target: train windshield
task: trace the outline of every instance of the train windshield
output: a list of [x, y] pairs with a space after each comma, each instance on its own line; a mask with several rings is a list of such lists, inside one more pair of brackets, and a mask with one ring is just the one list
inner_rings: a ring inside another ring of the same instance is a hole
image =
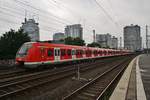
[[19, 57], [27, 55], [28, 50], [31, 48], [32, 44], [31, 43], [29, 44], [23, 44], [23, 45], [19, 50], [16, 56]]

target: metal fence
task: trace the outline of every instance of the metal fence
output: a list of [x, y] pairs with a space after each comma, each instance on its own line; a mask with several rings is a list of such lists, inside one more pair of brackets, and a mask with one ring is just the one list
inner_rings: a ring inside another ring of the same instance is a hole
[[14, 59], [10, 59], [8, 60], [0, 60], [0, 66], [10, 66], [15, 64], [15, 60]]

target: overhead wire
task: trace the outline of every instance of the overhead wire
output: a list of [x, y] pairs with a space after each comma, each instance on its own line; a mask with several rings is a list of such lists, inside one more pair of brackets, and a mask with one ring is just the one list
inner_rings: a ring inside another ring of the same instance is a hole
[[[21, 25], [21, 23], [15, 23], [19, 21], [14, 21], [16, 22], [6, 19], [0, 19], [1, 22], [1, 20], [7, 22], [7, 23], [11, 23], [11, 21], [14, 25], [14, 23], [18, 25]], [[22, 18], [23, 20], [23, 15], [22, 17], [20, 16], [16, 16], [12, 14], [4, 12], [1, 13], [3, 13], [12, 17], [12, 16], [16, 18], [17, 19], [18, 17], [18, 19]], [[47, 23], [47, 27], [49, 27], [52, 29], [52, 26], [50, 24], [48, 25]], [[44, 24], [42, 23], [39, 25], [44, 26]], [[56, 29], [55, 27], [55, 30], [59, 30], [61, 29]], [[20, 22], [22, 21], [21, 19]], [[45, 24], [45, 26], [46, 26], [46, 25]], [[53, 29], [54, 29], [54, 28], [53, 27]], [[50, 26], [51, 26], [51, 27], [50, 27]]]
[[[59, 29], [55, 29], [57, 28], [51, 27], [50, 22], [51, 23], [53, 22], [49, 21], [50, 16], [51, 17], [57, 20], [53, 21], [57, 23], [64, 25], [71, 24], [73, 23], [65, 19], [61, 18], [58, 17], [52, 14], [51, 12], [43, 10], [39, 8], [33, 6], [29, 4], [26, 4], [25, 2], [17, 0], [12, 0], [15, 1], [19, 6], [20, 4], [20, 7], [24, 8], [24, 10], [28, 10], [28, 13], [29, 12], [34, 13], [32, 14], [41, 16], [40, 19], [42, 24], [46, 24], [42, 26], [44, 26], [47, 27], [45, 26], [50, 27], [52, 28], [50, 29], [56, 30], [61, 30]], [[102, 8], [105, 13], [112, 22], [115, 22], [113, 19], [97, 1], [98, 0], [95, 0], [99, 6], [100, 7]], [[19, 16], [19, 13], [21, 17], [25, 15], [24, 14], [20, 12], [11, 11], [13, 10], [10, 11], [12, 12], [16, 14], [17, 13]], [[70, 11], [68, 12], [74, 12], [68, 8], [67, 8], [60, 2], [59, 2], [63, 8], [67, 9], [68, 10]], [[33, 11], [31, 11], [27, 9], [31, 8], [35, 10], [35, 12]], [[55, 5], [56, 7], [58, 2], [54, 2], [57, 4]], [[55, 0], [51, 0], [53, 1]], [[7, 10], [9, 11], [11, 10]], [[89, 31], [89, 28], [88, 29]]]
[[[55, 2], [55, 6], [59, 7], [56, 5], [60, 5], [58, 6], [68, 10], [70, 13], [70, 14], [74, 15], [78, 15], [76, 16], [79, 17], [81, 20], [81, 18], [80, 14], [76, 12], [68, 7], [66, 7], [63, 3], [59, 1], [60, 2], [53, 0], [47, 0], [49, 1], [53, 1], [54, 4]], [[91, 31], [95, 28], [91, 28], [92, 25], [91, 24], [87, 24], [89, 25], [85, 27], [84, 25], [84, 30], [89, 31]], [[82, 17], [84, 20], [84, 22], [86, 18], [83, 18], [83, 15]], [[83, 22], [83, 24], [84, 24], [84, 23]], [[89, 30], [90, 29], [92, 30]]]
[[109, 19], [110, 21], [114, 23], [116, 27], [119, 27], [118, 23], [114, 20], [111, 16], [100, 3], [100, 0], [99, 2], [96, 0], [94, 0], [95, 2], [98, 6], [105, 14]]
[[[16, 18], [17, 17], [19, 19], [24, 17], [24, 14], [20, 12], [13, 11], [12, 9], [11, 10], [7, 8], [4, 8], [4, 7], [0, 7], [1, 9], [3, 9], [3, 12], [2, 13], [6, 14], [6, 15], [8, 15], [12, 17], [12, 16]], [[47, 26], [50, 26], [50, 24], [46, 22], [50, 22], [48, 20], [44, 21], [45, 23], [47, 23]], [[10, 23], [10, 21], [7, 21], [5, 20], [5, 21]], [[17, 16], [14, 15], [18, 14]], [[9, 13], [6, 13], [6, 12], [9, 12]], [[60, 29], [57, 29], [57, 30], [60, 30]], [[13, 13], [13, 14], [10, 14]], [[43, 20], [42, 23], [43, 23]], [[48, 25], [49, 24], [49, 25]]]
[[[39, 8], [33, 7], [33, 6], [26, 4], [24, 2], [21, 2], [17, 0], [14, 0], [15, 2], [18, 2], [21, 8], [23, 4], [24, 6], [28, 6], [36, 10], [40, 11], [41, 12], [41, 9], [38, 9]], [[66, 22], [66, 20], [65, 20], [65, 23], [64, 22], [62, 22], [62, 18], [60, 22], [60, 18], [57, 17], [56, 16], [52, 16], [59, 20], [56, 20], [56, 22], [61, 24], [67, 25], [68, 21]], [[16, 14], [17, 13], [18, 15], [21, 15], [24, 16], [24, 14], [22, 12], [18, 12], [18, 11], [16, 12], [16, 11], [13, 11], [11, 10], [11, 12], [12, 12]], [[43, 14], [40, 14], [40, 17], [42, 15], [41, 19], [45, 19], [43, 18]], [[45, 14], [44, 14], [44, 17], [47, 17], [46, 19], [48, 19], [48, 16], [45, 16]], [[34, 15], [37, 15], [36, 13], [32, 12]], [[45, 12], [45, 11], [42, 10], [42, 13]], [[26, 8], [26, 7], [23, 7], [23, 8]], [[48, 20], [44, 22], [47, 22]], [[10, 9], [8, 11], [10, 11]], [[20, 4], [21, 4], [21, 5]], [[9, 7], [8, 7], [9, 8]], [[17, 10], [17, 9], [16, 9]], [[19, 10], [20, 11], [20, 10]], [[29, 12], [29, 11], [28, 11]], [[31, 11], [30, 12], [31, 12]], [[49, 13], [48, 13], [49, 14]], [[47, 14], [46, 14], [47, 15]], [[51, 14], [52, 15], [52, 14]], [[51, 16], [50, 16], [51, 17]], [[42, 22], [43, 22], [43, 21]], [[70, 22], [69, 23], [70, 23]]]
[[33, 6], [25, 3], [18, 0], [12, 0], [19, 4], [30, 7], [31, 8], [44, 14], [48, 14], [57, 19], [63, 21], [61, 22], [66, 22], [71, 23], [71, 22], [67, 20], [56, 16], [50, 12], [45, 10], [40, 9]]
[[[20, 14], [22, 14], [22, 12], [28, 11], [26, 12], [33, 13], [33, 15], [39, 15], [43, 17], [46, 17], [45, 19], [48, 19], [48, 18], [50, 19], [51, 18], [57, 22], [62, 24], [66, 24], [67, 22], [51, 14], [49, 15], [49, 13], [41, 12], [41, 11], [38, 12], [38, 13], [35, 13], [36, 12], [30, 11], [30, 9], [27, 6], [29, 6], [29, 5], [26, 4], [19, 1], [19, 4], [18, 3], [17, 0], [15, 0], [17, 3], [18, 4], [17, 6], [19, 7], [22, 7], [22, 9], [17, 9], [10, 6], [7, 6], [8, 8], [12, 8], [9, 10], [14, 9], [18, 11], [21, 11], [21, 13]], [[35, 10], [40, 10], [34, 7]], [[33, 8], [32, 6], [30, 6], [31, 7]], [[21, 3], [21, 4], [20, 4]], [[20, 6], [19, 5], [20, 5]], [[22, 9], [23, 9], [23, 10]], [[29, 9], [29, 10], [28, 9]], [[22, 11], [21, 10], [22, 10]], [[43, 11], [43, 10], [42, 11]], [[17, 12], [18, 13], [18, 12]]]
[[[13, 0], [23, 5], [28, 6], [43, 13], [44, 14], [46, 13], [43, 12], [46, 12], [48, 14], [50, 14], [54, 17], [60, 20], [61, 19], [61, 21], [64, 20], [61, 23], [62, 24], [63, 24], [67, 25], [65, 24], [66, 23], [71, 23], [67, 21], [69, 20], [66, 20], [64, 21], [65, 20], [60, 18], [56, 17], [58, 16], [52, 15], [52, 14], [48, 12], [35, 7], [30, 5], [28, 5], [24, 3], [17, 0]], [[62, 23], [64, 22], [65, 22], [64, 23]]]

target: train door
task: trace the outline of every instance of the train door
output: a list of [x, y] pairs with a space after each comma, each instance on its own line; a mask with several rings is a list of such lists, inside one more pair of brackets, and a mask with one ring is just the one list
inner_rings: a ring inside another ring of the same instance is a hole
[[73, 60], [76, 59], [76, 54], [75, 49], [72, 49], [72, 58]]
[[83, 58], [86, 58], [86, 51], [87, 50], [83, 49]]
[[41, 49], [41, 61], [45, 61], [45, 48], [43, 46]]
[[59, 61], [60, 61], [60, 54], [61, 56], [60, 52], [60, 48], [54, 48], [54, 58], [56, 62]]
[[91, 51], [91, 57], [95, 57], [93, 48]]

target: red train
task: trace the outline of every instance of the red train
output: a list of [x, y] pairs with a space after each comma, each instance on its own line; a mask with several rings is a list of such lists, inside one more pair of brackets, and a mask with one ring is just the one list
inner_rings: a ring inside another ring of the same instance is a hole
[[41, 42], [26, 42], [28, 43], [24, 43], [18, 51], [16, 55], [16, 64], [23, 64], [25, 67], [30, 68], [35, 68], [39, 66], [40, 65], [49, 64], [53, 64], [67, 62], [82, 60], [97, 58], [103, 57], [114, 56], [125, 55], [130, 53], [129, 51], [125, 50], [120, 50], [108, 49], [98, 48], [94, 48], [83, 46], [75, 46], [60, 44], [43, 43]]

